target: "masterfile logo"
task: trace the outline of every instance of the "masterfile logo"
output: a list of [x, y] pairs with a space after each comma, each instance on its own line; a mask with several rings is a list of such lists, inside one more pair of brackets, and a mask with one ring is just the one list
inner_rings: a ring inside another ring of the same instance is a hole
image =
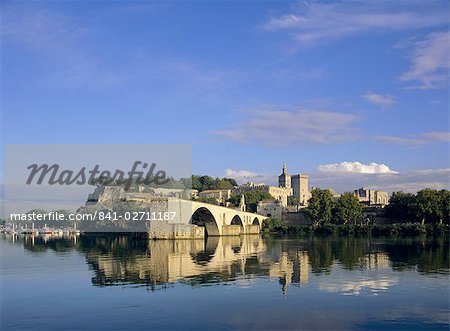
[[[33, 212], [40, 215], [58, 212], [66, 220], [77, 219], [70, 214], [80, 213], [93, 214], [102, 227], [114, 221], [126, 231], [131, 223], [131, 229], [136, 229], [135, 225], [145, 226], [145, 222], [154, 218], [146, 204], [148, 197], [180, 197], [189, 201], [190, 195], [192, 167], [191, 145], [154, 144], [150, 145], [58, 145], [7, 145], [5, 149], [5, 157], [4, 200], [2, 204], [2, 218], [14, 214], [27, 214]], [[85, 215], [84, 221], [92, 217]], [[105, 231], [109, 229], [100, 228]]]

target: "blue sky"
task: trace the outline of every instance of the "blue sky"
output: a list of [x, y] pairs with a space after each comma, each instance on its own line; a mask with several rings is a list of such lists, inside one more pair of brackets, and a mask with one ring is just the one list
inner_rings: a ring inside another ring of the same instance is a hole
[[186, 1], [152, 2], [148, 1], [50, 2], [4, 1], [1, 5], [2, 81], [2, 144], [43, 143], [111, 144], [122, 143], [187, 143], [193, 145], [194, 173], [236, 177], [239, 181], [252, 180], [273, 183], [284, 161], [291, 172], [310, 173], [312, 185], [324, 187], [332, 186], [341, 192], [363, 185], [389, 190], [399, 189], [413, 191], [423, 187], [449, 188], [449, 115], [448, 80], [449, 58], [449, 1], [348, 1], [344, 2], [236, 1]]

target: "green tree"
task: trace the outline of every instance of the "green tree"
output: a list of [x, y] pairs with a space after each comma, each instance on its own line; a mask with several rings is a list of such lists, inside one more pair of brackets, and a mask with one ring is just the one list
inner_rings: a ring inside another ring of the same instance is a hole
[[450, 212], [450, 191], [448, 190], [441, 190], [439, 191], [440, 199], [440, 204], [441, 214], [442, 218], [440, 218], [439, 223], [446, 222], [444, 223], [449, 224]]
[[388, 204], [385, 209], [386, 216], [396, 220], [398, 222], [412, 222], [416, 220], [417, 216], [415, 211], [416, 199], [415, 195], [411, 193], [405, 193], [400, 191], [398, 192], [393, 192]]
[[292, 196], [288, 196], [287, 201], [288, 206], [294, 206], [299, 204], [299, 200], [296, 197]]
[[415, 202], [417, 216], [423, 225], [426, 222], [434, 222], [442, 220], [443, 216], [442, 212], [441, 195], [435, 190], [429, 188], [418, 191], [416, 197], [416, 204]]
[[235, 180], [231, 178], [214, 178], [206, 175], [202, 176], [194, 175], [192, 177], [192, 189], [198, 190], [200, 192], [205, 190], [224, 189], [231, 189], [238, 185]]
[[316, 223], [322, 222], [327, 223], [331, 221], [332, 217], [332, 213], [334, 205], [332, 193], [328, 190], [323, 190], [318, 188], [314, 188], [311, 193], [311, 197], [309, 200], [308, 207], [305, 209], [307, 217]]
[[230, 181], [223, 179], [219, 179], [217, 182], [216, 187], [217, 185], [217, 189], [224, 190], [233, 189], [233, 187], [234, 187]]
[[362, 218], [362, 207], [358, 199], [353, 193], [347, 192], [342, 195], [335, 204], [333, 221], [338, 224], [355, 224], [358, 220]]
[[230, 183], [232, 187], [238, 186], [238, 185], [235, 179], [231, 178], [227, 178], [225, 177], [221, 179], [223, 180], [221, 181], [225, 181]]

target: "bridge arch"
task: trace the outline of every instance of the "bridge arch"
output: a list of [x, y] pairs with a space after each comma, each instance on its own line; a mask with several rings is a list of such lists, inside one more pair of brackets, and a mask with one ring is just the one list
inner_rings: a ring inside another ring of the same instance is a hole
[[205, 227], [205, 235], [208, 236], [219, 236], [220, 234], [219, 228], [217, 224], [217, 222], [213, 215], [209, 210], [208, 208], [204, 207], [200, 207], [193, 213], [191, 219], [190, 223], [199, 226], [201, 226]]
[[259, 219], [256, 217], [253, 219], [252, 225], [256, 225], [261, 226]]
[[244, 225], [240, 216], [239, 215], [235, 215], [232, 219], [230, 223], [230, 225], [239, 225], [241, 229], [240, 232], [242, 235], [244, 232]]

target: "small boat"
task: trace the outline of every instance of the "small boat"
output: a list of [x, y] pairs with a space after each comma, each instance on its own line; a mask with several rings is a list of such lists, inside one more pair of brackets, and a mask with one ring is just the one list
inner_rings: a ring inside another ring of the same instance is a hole
[[46, 223], [45, 226], [41, 229], [39, 231], [40, 234], [54, 234], [54, 229], [46, 226], [48, 225]]

